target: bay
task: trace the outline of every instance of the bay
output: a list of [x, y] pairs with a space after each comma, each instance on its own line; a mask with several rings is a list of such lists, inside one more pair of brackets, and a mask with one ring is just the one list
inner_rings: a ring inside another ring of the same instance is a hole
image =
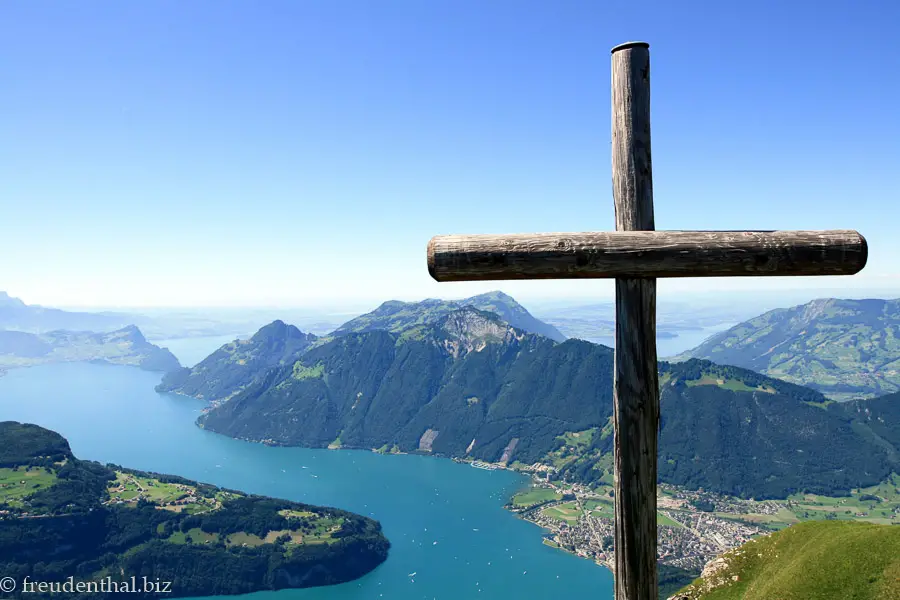
[[193, 367], [222, 346], [238, 339], [249, 339], [253, 333], [239, 335], [229, 335], [203, 336], [187, 338], [155, 339], [148, 339], [152, 343], [163, 348], [168, 348], [179, 360], [183, 367]]
[[[735, 323], [728, 322], [712, 326], [695, 329], [680, 330], [675, 337], [657, 337], [657, 355], [660, 360], [665, 360], [692, 349], [698, 346], [712, 336], [733, 326]], [[615, 342], [614, 336], [606, 336], [602, 337], [590, 338], [586, 341], [614, 348]]]
[[[178, 475], [234, 489], [315, 504], [335, 506], [379, 519], [393, 546], [387, 561], [367, 576], [340, 586], [250, 594], [253, 600], [462, 599], [550, 599], [570, 595], [584, 595], [601, 600], [613, 598], [611, 573], [603, 567], [541, 544], [542, 530], [502, 509], [504, 502], [528, 480], [512, 472], [479, 470], [444, 459], [410, 455], [386, 456], [364, 451], [276, 448], [236, 440], [199, 429], [194, 422], [204, 404], [191, 398], [154, 392], [160, 376], [129, 367], [73, 363], [12, 370], [0, 380], [0, 419], [37, 423], [67, 436], [75, 454], [81, 458]], [[212, 345], [220, 340], [197, 339], [197, 345]], [[190, 365], [181, 348], [182, 362]]]

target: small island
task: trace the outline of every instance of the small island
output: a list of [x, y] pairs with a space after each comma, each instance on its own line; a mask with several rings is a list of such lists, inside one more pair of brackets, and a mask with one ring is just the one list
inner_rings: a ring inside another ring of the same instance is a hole
[[[241, 594], [258, 591], [319, 586], [346, 582], [367, 574], [386, 559], [390, 545], [377, 521], [346, 511], [247, 494], [173, 476], [144, 472], [75, 458], [63, 436], [37, 425], [0, 421], [0, 573], [17, 581], [82, 582], [81, 592], [65, 593], [68, 598], [111, 597], [133, 583], [140, 588], [134, 597], [157, 597], [161, 592], [173, 597]], [[23, 590], [21, 584], [12, 598], [50, 598], [54, 594]], [[151, 582], [150, 591], [144, 591], [146, 581]], [[167, 586], [165, 593], [155, 583]]]

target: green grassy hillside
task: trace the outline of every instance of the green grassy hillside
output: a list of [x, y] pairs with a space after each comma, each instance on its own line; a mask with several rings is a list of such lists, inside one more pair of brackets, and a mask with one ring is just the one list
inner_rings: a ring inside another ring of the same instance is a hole
[[819, 299], [793, 308], [773, 310], [718, 334], [677, 358], [699, 358], [759, 371], [773, 377], [813, 388], [836, 400], [850, 400], [900, 391], [900, 300], [868, 299], [864, 300]]
[[814, 521], [798, 524], [768, 536], [756, 539], [723, 555], [704, 569], [703, 576], [673, 597], [679, 600], [895, 600], [900, 597], [900, 527], [853, 522], [827, 521]]

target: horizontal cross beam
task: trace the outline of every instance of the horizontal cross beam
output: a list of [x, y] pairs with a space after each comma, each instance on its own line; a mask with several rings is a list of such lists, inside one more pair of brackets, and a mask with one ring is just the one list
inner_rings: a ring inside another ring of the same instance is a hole
[[446, 235], [433, 237], [428, 246], [428, 270], [434, 279], [441, 282], [456, 281], [600, 278], [629, 278], [853, 275], [867, 264], [867, 242], [858, 232], [850, 230], [823, 231], [634, 231], [492, 235]]

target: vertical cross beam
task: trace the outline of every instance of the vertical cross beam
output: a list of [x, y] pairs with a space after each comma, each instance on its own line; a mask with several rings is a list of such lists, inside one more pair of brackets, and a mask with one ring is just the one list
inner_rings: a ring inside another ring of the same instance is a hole
[[[656, 506], [659, 405], [656, 342], [656, 280], [652, 278], [616, 278], [616, 323], [614, 397], [615, 552], [615, 600], [657, 600], [657, 539]], [[650, 133], [649, 45], [641, 41], [616, 46], [612, 51], [612, 177], [617, 231], [654, 230]]]

